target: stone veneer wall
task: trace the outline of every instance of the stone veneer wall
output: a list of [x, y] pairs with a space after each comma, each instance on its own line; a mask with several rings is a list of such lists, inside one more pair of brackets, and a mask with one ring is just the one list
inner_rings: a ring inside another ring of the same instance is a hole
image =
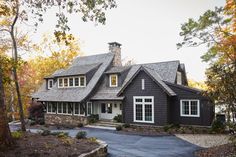
[[45, 114], [45, 124], [54, 125], [58, 124], [65, 125], [76, 125], [76, 127], [79, 123], [88, 124], [88, 117], [82, 116], [67, 115], [55, 114]]

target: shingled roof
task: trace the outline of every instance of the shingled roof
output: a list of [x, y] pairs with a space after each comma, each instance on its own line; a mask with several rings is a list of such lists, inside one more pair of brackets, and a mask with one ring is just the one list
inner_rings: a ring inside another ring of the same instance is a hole
[[91, 69], [93, 67], [100, 65], [90, 81], [89, 82], [86, 87], [80, 88], [67, 88], [59, 89], [56, 84], [54, 85], [52, 89], [48, 90], [47, 91], [45, 86], [45, 90], [37, 91], [39, 92], [33, 94], [32, 97], [34, 98], [38, 98], [39, 101], [52, 101], [73, 102], [80, 102], [85, 99], [87, 98], [87, 97], [92, 91], [101, 77], [102, 75], [111, 63], [113, 59], [114, 55], [115, 54], [110, 53], [106, 53], [104, 54], [97, 55], [82, 57], [77, 57], [72, 64], [68, 69], [74, 69], [74, 67], [78, 67], [80, 66], [82, 67], [86, 65], [92, 64], [95, 66], [89, 66], [91, 67], [87, 69]]

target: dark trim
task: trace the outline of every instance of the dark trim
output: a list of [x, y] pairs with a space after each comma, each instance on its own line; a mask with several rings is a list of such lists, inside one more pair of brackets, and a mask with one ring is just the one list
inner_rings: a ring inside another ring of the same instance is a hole
[[205, 91], [198, 89], [185, 86], [171, 83], [166, 81], [163, 82], [166, 83], [168, 85], [170, 85], [181, 89], [189, 91], [194, 93], [199, 94]]

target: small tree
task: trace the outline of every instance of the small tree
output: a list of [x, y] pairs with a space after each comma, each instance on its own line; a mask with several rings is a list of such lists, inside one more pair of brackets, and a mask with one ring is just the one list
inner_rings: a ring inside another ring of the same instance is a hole
[[[3, 83], [4, 78], [3, 75], [3, 63], [9, 63], [9, 60], [8, 60], [0, 55], [0, 147], [2, 147], [9, 146], [13, 144], [13, 140], [12, 140], [10, 131], [8, 123], [7, 115], [6, 111], [5, 96], [4, 88]], [[6, 64], [5, 65], [6, 67]]]

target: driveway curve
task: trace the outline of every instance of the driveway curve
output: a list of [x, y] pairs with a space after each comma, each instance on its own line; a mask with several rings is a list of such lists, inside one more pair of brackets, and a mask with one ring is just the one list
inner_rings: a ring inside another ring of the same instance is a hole
[[[109, 157], [194, 157], [194, 151], [202, 148], [174, 136], [144, 136], [134, 135], [120, 134], [119, 132], [115, 131], [101, 129], [87, 128], [83, 128], [81, 129], [59, 130], [50, 130], [54, 132], [61, 131], [68, 132], [71, 137], [75, 137], [78, 131], [86, 131], [88, 137], [95, 137], [104, 141], [108, 144], [108, 149]], [[37, 132], [39, 129], [30, 129], [31, 132]], [[12, 125], [10, 130], [15, 130]]]

